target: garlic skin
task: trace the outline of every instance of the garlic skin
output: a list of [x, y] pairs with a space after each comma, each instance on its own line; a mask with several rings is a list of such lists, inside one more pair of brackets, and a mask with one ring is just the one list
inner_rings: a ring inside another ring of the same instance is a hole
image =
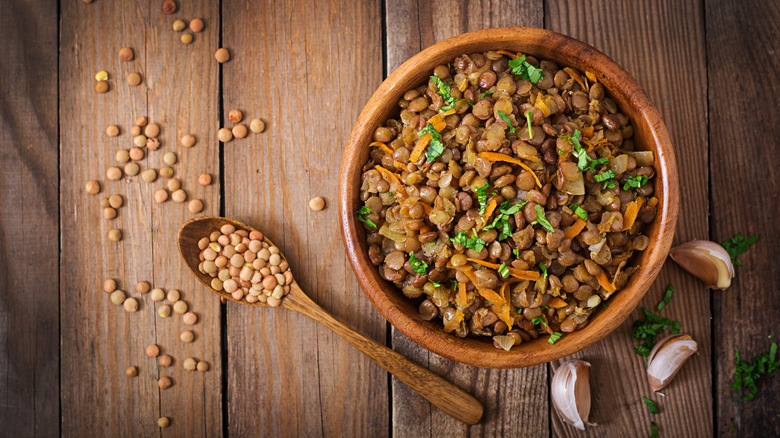
[[668, 385], [688, 358], [692, 355], [697, 352], [697, 343], [688, 335], [683, 335], [677, 334], [669, 336], [658, 342], [652, 350], [648, 358], [647, 374], [649, 383], [653, 391], [659, 391]]
[[591, 405], [589, 378], [589, 371], [590, 363], [580, 360], [571, 360], [562, 364], [556, 371], [551, 382], [551, 398], [554, 406], [563, 421], [572, 425], [579, 430], [585, 430], [585, 425], [591, 426], [596, 425], [587, 421]]
[[671, 249], [670, 255], [673, 260], [684, 269], [704, 282], [707, 287], [726, 290], [731, 284], [731, 280], [734, 276], [734, 268], [729, 253], [720, 245], [712, 241], [695, 240], [680, 245]]

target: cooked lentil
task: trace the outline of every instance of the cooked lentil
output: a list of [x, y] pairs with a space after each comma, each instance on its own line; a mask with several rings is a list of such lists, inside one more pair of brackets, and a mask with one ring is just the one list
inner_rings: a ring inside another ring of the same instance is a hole
[[[365, 229], [369, 257], [383, 278], [396, 284], [407, 298], [418, 300], [421, 319], [442, 321], [445, 331], [460, 337], [509, 334], [518, 344], [544, 334], [582, 329], [602, 301], [624, 286], [637, 268], [632, 257], [645, 247], [643, 229], [655, 219], [657, 199], [653, 196], [654, 154], [636, 148], [630, 122], [599, 82], [591, 82], [581, 72], [530, 56], [516, 59], [502, 51], [457, 56], [449, 65], [437, 65], [427, 83], [408, 91], [399, 102], [399, 118], [389, 120], [375, 130], [368, 161], [363, 169], [361, 193], [362, 207], [357, 213]], [[636, 189], [623, 184], [636, 175], [645, 175], [648, 181]]]

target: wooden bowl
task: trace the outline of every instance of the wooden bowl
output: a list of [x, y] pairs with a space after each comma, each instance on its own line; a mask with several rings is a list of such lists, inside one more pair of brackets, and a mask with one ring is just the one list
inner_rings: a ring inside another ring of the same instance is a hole
[[[372, 303], [389, 322], [413, 341], [432, 352], [456, 361], [480, 367], [509, 368], [532, 366], [572, 354], [600, 340], [620, 325], [636, 307], [656, 277], [670, 249], [678, 213], [679, 193], [676, 161], [667, 130], [656, 108], [635, 79], [609, 57], [583, 42], [557, 33], [533, 28], [507, 27], [466, 33], [435, 44], [414, 56], [393, 72], [380, 86], [362, 110], [345, 149], [339, 177], [339, 211], [343, 238], [351, 263], [361, 287]], [[638, 258], [639, 269], [624, 288], [609, 298], [607, 308], [595, 312], [587, 326], [558, 340], [553, 346], [548, 343], [547, 336], [513, 347], [509, 352], [494, 347], [492, 339], [471, 337], [463, 339], [444, 332], [440, 322], [422, 320], [417, 313], [418, 302], [405, 297], [395, 285], [383, 279], [368, 258], [364, 231], [355, 213], [360, 207], [359, 192], [362, 168], [367, 160], [373, 131], [398, 111], [397, 103], [405, 91], [425, 83], [436, 65], [448, 63], [458, 55], [499, 49], [517, 51], [595, 74], [624, 114], [630, 117], [634, 128], [634, 137], [636, 148], [655, 152], [655, 194], [659, 199], [657, 218], [647, 231], [651, 244]]]

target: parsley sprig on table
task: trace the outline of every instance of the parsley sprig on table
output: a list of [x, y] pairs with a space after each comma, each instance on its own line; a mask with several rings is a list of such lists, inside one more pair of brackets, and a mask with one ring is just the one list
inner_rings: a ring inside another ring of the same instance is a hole
[[744, 266], [737, 258], [737, 256], [748, 251], [750, 245], [754, 244], [758, 239], [758, 233], [748, 238], [746, 238], [742, 232], [721, 244], [726, 250], [732, 260], [732, 263], [736, 266]]
[[743, 362], [740, 358], [739, 350], [735, 348], [735, 382], [730, 386], [735, 390], [742, 391], [747, 387], [749, 390], [748, 394], [740, 398], [739, 401], [748, 401], [754, 399], [758, 391], [756, 383], [760, 378], [773, 372], [780, 368], [780, 359], [777, 358], [777, 344], [773, 342], [770, 347], [769, 353], [765, 353], [754, 356], [752, 363]]
[[646, 319], [635, 321], [632, 327], [632, 333], [634, 338], [642, 343], [634, 347], [637, 354], [641, 356], [648, 357], [654, 346], [656, 341], [656, 337], [669, 328], [673, 334], [679, 333], [681, 325], [679, 321], [674, 321], [657, 315], [643, 307]]
[[662, 299], [661, 300], [657, 305], [657, 311], [661, 311], [669, 302], [674, 292], [674, 286], [671, 284], [669, 284]]
[[643, 400], [646, 405], [647, 405], [649, 410], [651, 414], [659, 414], [659, 410], [653, 401], [653, 400], [643, 396]]

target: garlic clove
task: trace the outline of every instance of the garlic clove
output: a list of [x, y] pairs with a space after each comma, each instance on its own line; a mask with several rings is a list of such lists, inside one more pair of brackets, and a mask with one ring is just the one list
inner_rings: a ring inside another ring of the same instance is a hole
[[669, 384], [685, 362], [691, 355], [697, 352], [697, 343], [688, 335], [683, 335], [676, 334], [667, 337], [657, 343], [648, 357], [647, 373], [649, 383], [653, 391], [659, 391]]
[[591, 405], [591, 401], [589, 381], [589, 371], [590, 363], [580, 360], [571, 360], [562, 364], [556, 371], [551, 382], [551, 396], [554, 407], [564, 422], [571, 424], [577, 429], [584, 430], [586, 425], [592, 426], [596, 424], [587, 422]]
[[671, 249], [670, 256], [680, 266], [704, 282], [707, 287], [718, 289], [726, 289], [731, 285], [731, 280], [734, 276], [734, 268], [729, 253], [720, 245], [712, 241], [695, 240], [680, 245]]

